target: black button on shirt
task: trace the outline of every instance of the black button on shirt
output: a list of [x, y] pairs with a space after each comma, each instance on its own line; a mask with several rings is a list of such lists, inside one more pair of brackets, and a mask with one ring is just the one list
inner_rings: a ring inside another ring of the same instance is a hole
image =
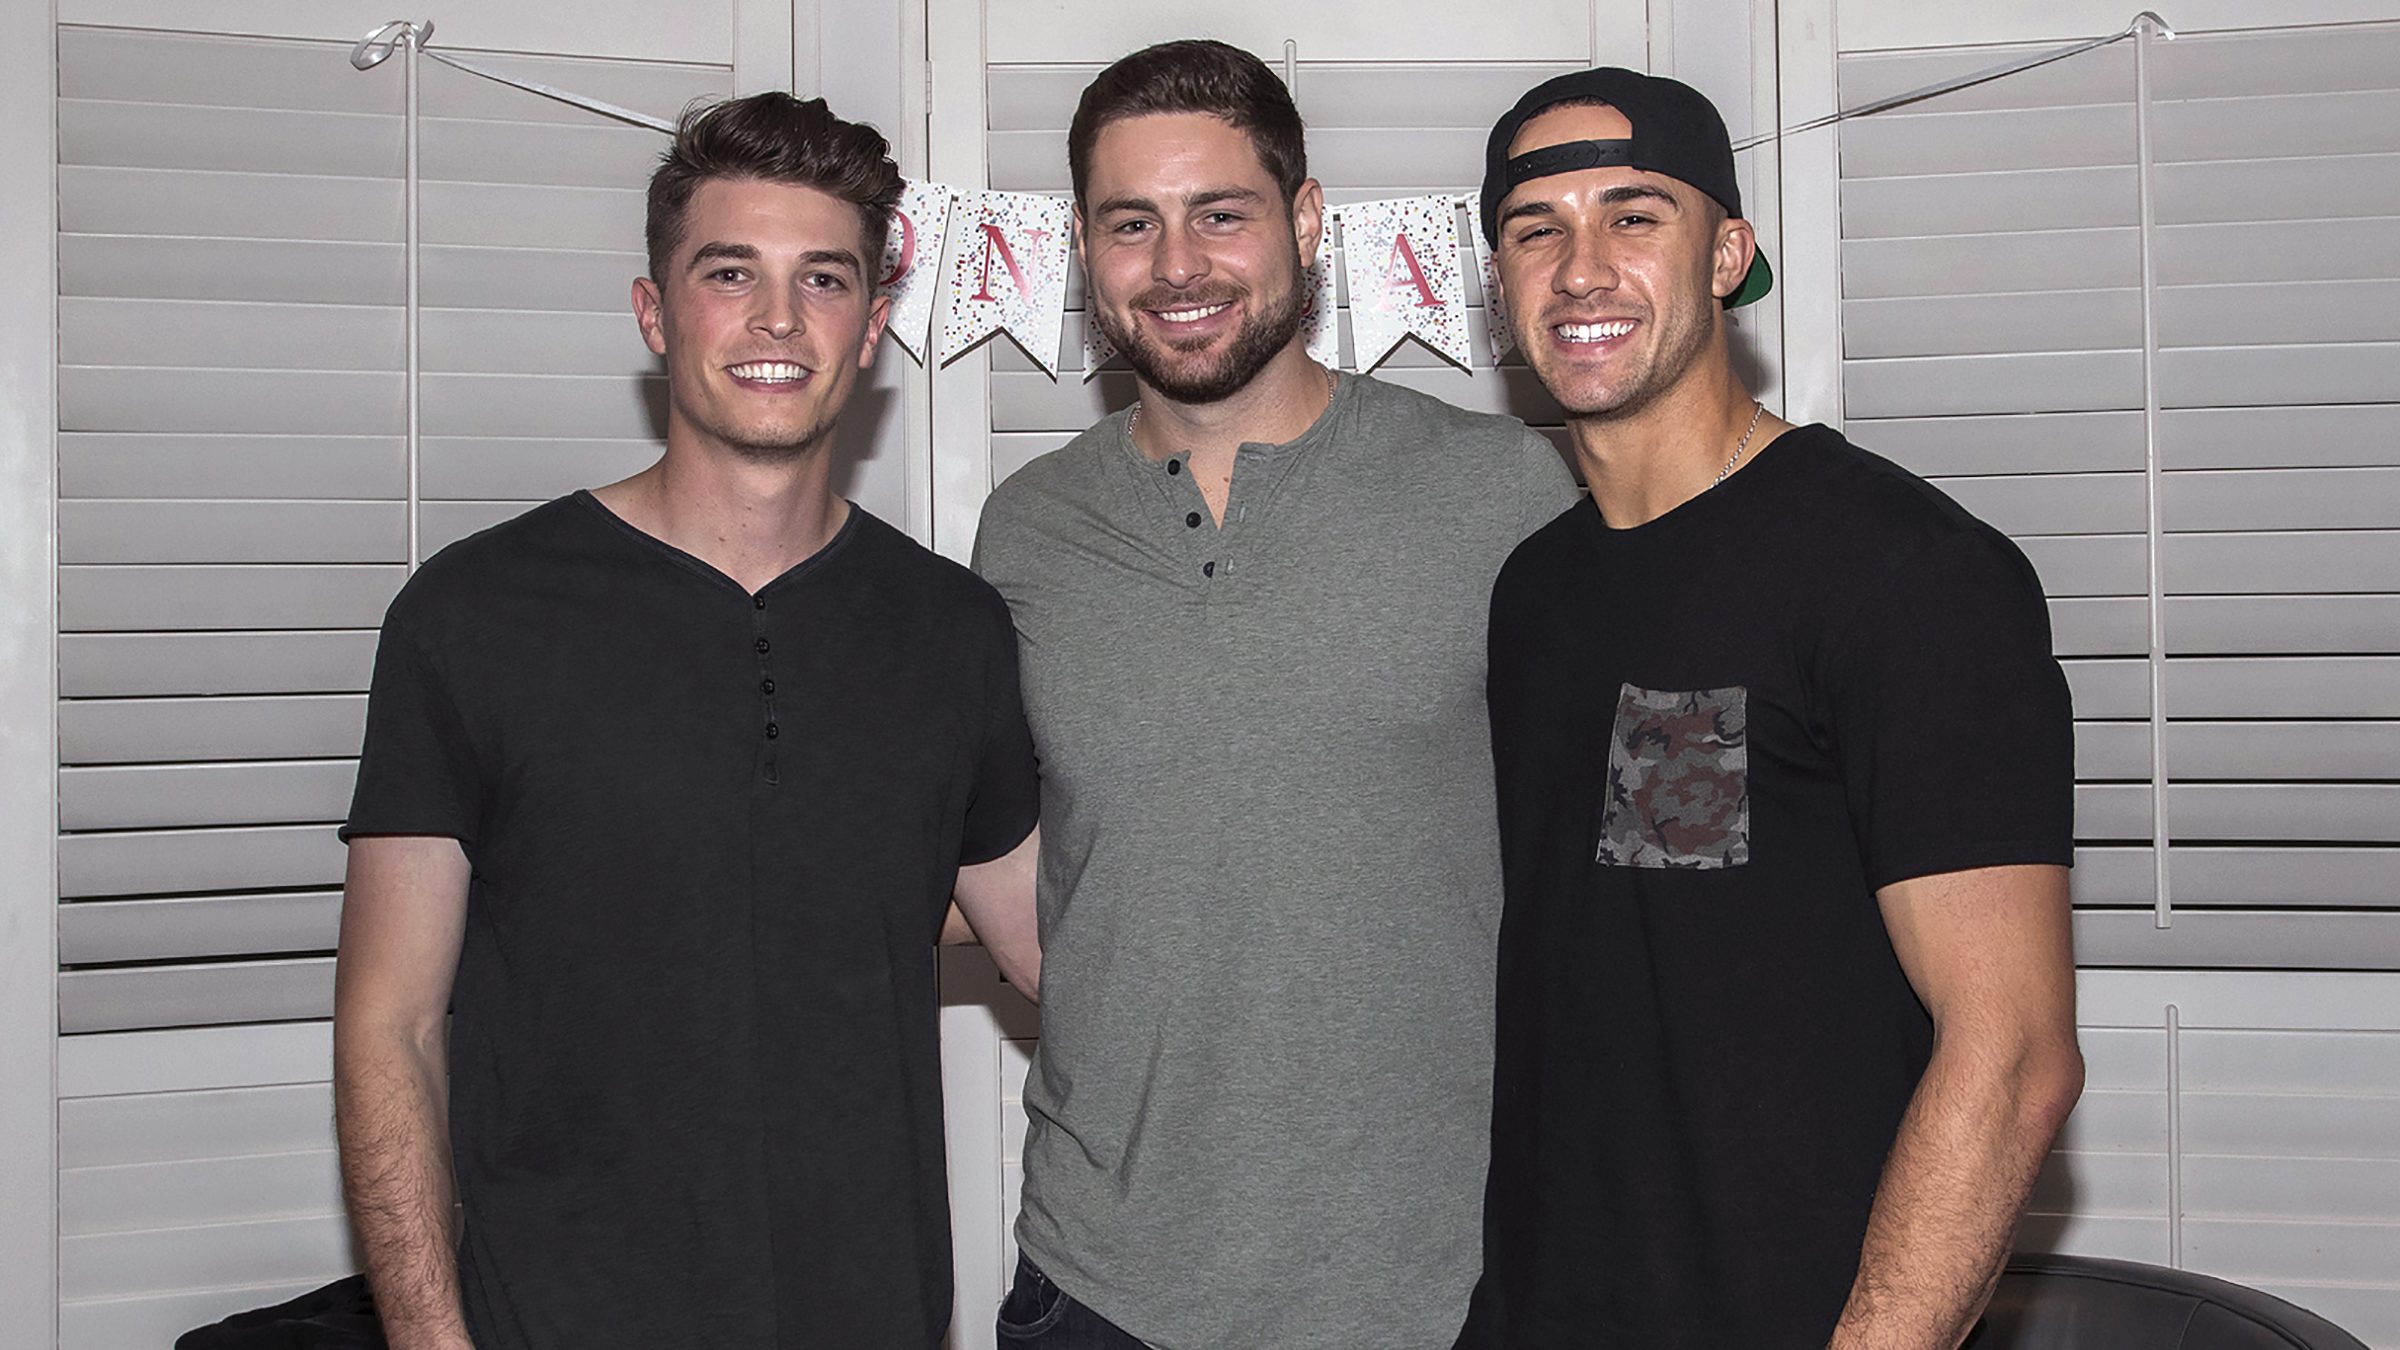
[[769, 652], [771, 648], [770, 640], [762, 635], [755, 640], [754, 647], [757, 652], [763, 655]]
[[1198, 512], [1190, 512], [1185, 518], [1186, 526], [1192, 528], [1199, 528], [1202, 518]]
[[[958, 867], [1003, 855], [1032, 827], [1037, 788], [1007, 609], [988, 586], [855, 507], [834, 542], [765, 588], [766, 613], [738, 584], [576, 494], [442, 551], [394, 601], [382, 632], [349, 834], [426, 833], [459, 838], [473, 866], [450, 1049], [455, 1172], [467, 1219], [460, 1257], [469, 1330], [480, 1350], [627, 1345], [763, 1350], [802, 1345], [931, 1348], [949, 1321], [951, 1292], [933, 947]], [[791, 745], [762, 740], [756, 665], [738, 649], [751, 634], [793, 637], [775, 675], [785, 708], [817, 711]]]
[[1182, 471], [1182, 464], [1180, 460], [1172, 459], [1167, 461], [1166, 472], [1171, 475], [1179, 475]]

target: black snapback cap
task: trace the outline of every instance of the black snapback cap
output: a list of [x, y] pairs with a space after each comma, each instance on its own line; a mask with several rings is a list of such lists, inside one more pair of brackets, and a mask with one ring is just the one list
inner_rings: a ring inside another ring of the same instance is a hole
[[[1480, 222], [1486, 244], [1497, 250], [1500, 203], [1514, 187], [1529, 180], [1588, 168], [1621, 166], [1657, 173], [1683, 181], [1715, 200], [1733, 218], [1744, 218], [1729, 136], [1720, 114], [1705, 96], [1684, 83], [1613, 66], [1556, 76], [1528, 91], [1491, 131], [1480, 198]], [[1525, 122], [1555, 105], [1586, 100], [1612, 105], [1632, 124], [1631, 139], [1572, 141], [1541, 147], [1511, 159], [1507, 150]], [[1773, 274], [1761, 249], [1741, 285], [1721, 302], [1727, 309], [1748, 304], [1769, 293]]]

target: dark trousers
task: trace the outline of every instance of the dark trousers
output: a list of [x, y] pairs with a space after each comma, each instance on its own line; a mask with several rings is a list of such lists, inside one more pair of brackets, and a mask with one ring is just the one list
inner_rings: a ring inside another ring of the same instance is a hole
[[1012, 1287], [1000, 1309], [997, 1321], [998, 1342], [1005, 1347], [1025, 1347], [1029, 1350], [1148, 1350], [1144, 1343], [1067, 1295], [1027, 1258], [1020, 1254]]

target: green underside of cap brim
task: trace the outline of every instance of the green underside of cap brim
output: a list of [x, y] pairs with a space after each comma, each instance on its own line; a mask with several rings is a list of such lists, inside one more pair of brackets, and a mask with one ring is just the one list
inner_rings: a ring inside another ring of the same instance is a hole
[[1772, 290], [1773, 278], [1771, 269], [1763, 251], [1754, 253], [1753, 262], [1741, 285], [1721, 302], [1724, 308], [1729, 309], [1748, 305], [1764, 297]]

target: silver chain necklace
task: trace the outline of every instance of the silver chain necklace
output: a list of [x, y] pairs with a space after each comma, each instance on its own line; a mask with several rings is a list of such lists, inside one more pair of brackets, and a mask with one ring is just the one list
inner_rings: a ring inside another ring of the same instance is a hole
[[1763, 413], [1763, 405], [1754, 399], [1754, 410], [1748, 426], [1737, 444], [1731, 456], [1717, 472], [1709, 485], [1711, 489], [1721, 484], [1735, 469], [1741, 460]]

